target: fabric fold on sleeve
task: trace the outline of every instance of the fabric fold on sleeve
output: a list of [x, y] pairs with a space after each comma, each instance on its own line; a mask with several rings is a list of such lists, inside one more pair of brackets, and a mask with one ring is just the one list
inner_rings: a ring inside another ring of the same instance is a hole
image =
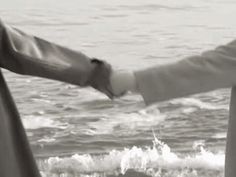
[[158, 66], [137, 71], [135, 71], [135, 75], [139, 91], [143, 97], [145, 102], [149, 104], [156, 102], [168, 100], [174, 98], [182, 97], [197, 93], [206, 92], [222, 88], [226, 88], [234, 86], [236, 83], [236, 40], [228, 44], [218, 47], [214, 50], [206, 51], [200, 55], [188, 57], [184, 59], [171, 64], [163, 65]]
[[90, 60], [92, 59], [80, 52], [72, 50], [45, 40], [25, 33], [19, 30], [9, 26], [0, 21], [0, 63], [1, 67], [7, 69], [16, 73], [47, 78], [61, 81], [73, 84], [82, 86], [86, 86], [90, 77], [93, 67]]

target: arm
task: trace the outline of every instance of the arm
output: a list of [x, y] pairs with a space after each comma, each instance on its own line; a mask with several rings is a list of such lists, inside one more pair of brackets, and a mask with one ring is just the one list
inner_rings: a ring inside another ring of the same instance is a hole
[[16, 73], [35, 76], [47, 78], [61, 81], [81, 86], [91, 86], [105, 93], [111, 98], [112, 94], [110, 90], [110, 85], [109, 80], [111, 68], [108, 64], [100, 60], [90, 58], [82, 53], [75, 51], [69, 49], [44, 40], [34, 36], [29, 35], [19, 30], [6, 25], [0, 21], [0, 66]]
[[124, 88], [118, 88], [116, 82], [119, 74], [117, 73], [113, 75], [112, 85], [114, 92], [118, 92], [123, 89], [128, 90], [132, 90], [140, 93], [143, 97], [146, 103], [149, 104], [154, 102], [163, 101], [174, 98], [186, 96], [197, 93], [210, 91], [215, 89], [231, 87], [236, 84], [236, 40], [224, 46], [217, 47], [215, 50], [207, 51], [198, 56], [188, 57], [182, 60], [175, 63], [166, 65], [149, 68], [142, 70], [136, 71], [133, 73], [128, 73], [126, 79], [127, 80], [129, 79], [132, 84], [128, 86], [124, 84]]

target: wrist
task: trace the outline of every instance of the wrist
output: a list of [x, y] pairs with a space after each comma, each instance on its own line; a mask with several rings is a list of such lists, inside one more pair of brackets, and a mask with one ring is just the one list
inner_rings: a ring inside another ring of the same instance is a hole
[[125, 85], [127, 91], [136, 92], [137, 92], [137, 85], [135, 76], [133, 72], [126, 72], [123, 77], [124, 77], [126, 85], [126, 87]]

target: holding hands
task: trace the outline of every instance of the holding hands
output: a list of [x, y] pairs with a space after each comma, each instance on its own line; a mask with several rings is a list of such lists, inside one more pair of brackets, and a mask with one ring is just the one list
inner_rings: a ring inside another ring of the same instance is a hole
[[88, 85], [105, 94], [111, 99], [122, 96], [129, 91], [133, 92], [137, 92], [137, 88], [136, 81], [134, 74], [132, 71], [123, 71], [113, 70], [111, 66], [111, 65], [104, 61], [94, 58], [90, 61], [93, 66], [93, 68], [87, 84]]

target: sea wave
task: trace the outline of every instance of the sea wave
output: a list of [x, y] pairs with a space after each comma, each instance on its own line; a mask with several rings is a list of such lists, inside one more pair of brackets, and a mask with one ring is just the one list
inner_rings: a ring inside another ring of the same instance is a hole
[[63, 123], [57, 120], [52, 120], [54, 119], [44, 116], [38, 116], [28, 115], [30, 116], [26, 116], [21, 120], [23, 120], [23, 124], [26, 130], [27, 129], [31, 129], [48, 128], [53, 128], [64, 129], [68, 127], [68, 125], [67, 123]]
[[199, 109], [215, 110], [223, 109], [224, 110], [229, 110], [229, 106], [227, 105], [217, 105], [212, 103], [204, 102], [199, 99], [195, 98], [182, 98], [178, 99], [175, 99], [171, 101], [170, 102], [170, 103], [175, 104], [180, 104], [185, 106], [194, 107], [201, 108]]
[[61, 176], [65, 177], [74, 176], [85, 176], [90, 177], [95, 176], [99, 177], [106, 176], [142, 176], [165, 177], [199, 177], [203, 175], [208, 177], [209, 176], [223, 176], [224, 162], [225, 155], [222, 152], [214, 153], [204, 149], [202, 143], [196, 145], [196, 142], [193, 147], [194, 153], [188, 154], [178, 154], [172, 151], [168, 145], [158, 140], [154, 135], [153, 146], [148, 146], [144, 148], [134, 146], [130, 148], [125, 148], [122, 150], [113, 150], [106, 154], [99, 155], [85, 154], [75, 154], [70, 157], [51, 157], [47, 159], [38, 161], [43, 177], [56, 176]]
[[120, 134], [122, 134], [122, 132], [126, 134], [133, 135], [137, 133], [137, 131], [142, 130], [148, 130], [164, 121], [166, 117], [166, 115], [161, 113], [158, 108], [154, 106], [153, 107], [149, 107], [135, 112], [121, 113], [117, 113], [116, 115], [112, 115], [112, 118], [110, 114], [106, 114], [100, 115], [102, 117], [97, 121], [93, 122], [89, 122], [88, 124], [89, 130], [88, 128], [87, 134], [92, 135], [104, 134], [108, 134], [116, 132]]

